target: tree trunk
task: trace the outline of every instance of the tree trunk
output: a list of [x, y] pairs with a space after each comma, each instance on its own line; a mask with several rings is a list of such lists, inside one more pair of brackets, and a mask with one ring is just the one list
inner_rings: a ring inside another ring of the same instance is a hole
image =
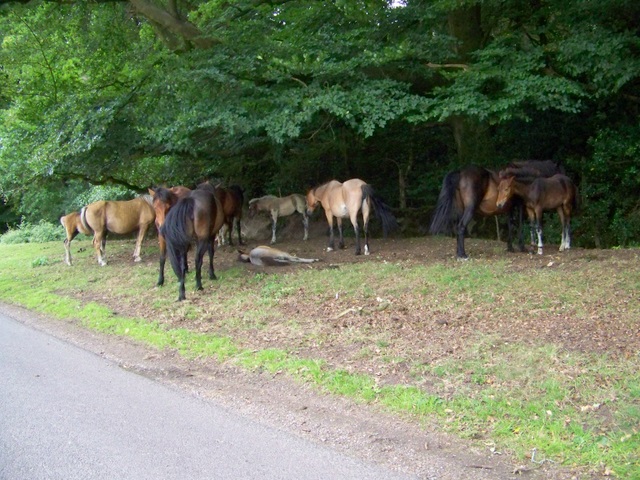
[[[460, 164], [473, 163], [488, 163], [494, 156], [493, 140], [490, 135], [488, 126], [470, 117], [455, 116], [449, 119], [449, 123], [452, 127], [458, 158]], [[484, 42], [484, 35], [481, 22], [481, 5], [474, 5], [466, 8], [458, 8], [450, 13], [448, 19], [448, 25], [450, 33], [459, 40], [455, 52], [457, 56], [456, 62], [467, 63], [472, 52], [482, 47]]]
[[476, 121], [472, 118], [457, 116], [449, 119], [449, 123], [452, 128], [457, 150], [457, 154], [460, 164], [468, 164], [470, 163], [483, 164], [491, 163], [491, 159], [495, 158], [495, 152], [488, 125]]

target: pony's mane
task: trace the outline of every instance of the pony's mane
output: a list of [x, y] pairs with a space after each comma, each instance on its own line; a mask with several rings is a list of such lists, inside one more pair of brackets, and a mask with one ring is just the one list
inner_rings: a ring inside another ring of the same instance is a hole
[[272, 195], [264, 195], [264, 196], [256, 198], [251, 199], [249, 202], [250, 205], [258, 202], [263, 201], [267, 199], [273, 199], [277, 198], [276, 196]]
[[144, 194], [139, 197], [143, 199], [152, 206], [153, 206], [153, 197], [149, 194]]
[[167, 188], [163, 187], [159, 187], [155, 189], [154, 190], [155, 194], [155, 198], [159, 199], [162, 203], [167, 203], [171, 201], [176, 198], [176, 196], [172, 191]]
[[549, 177], [557, 173], [562, 173], [563, 169], [555, 162], [551, 160], [514, 160], [503, 169], [499, 173], [500, 178], [515, 177], [516, 181], [520, 183], [531, 183], [538, 178], [545, 177]]
[[317, 190], [322, 188], [326, 186], [330, 183], [334, 181], [335, 181], [335, 179], [331, 179], [319, 185], [310, 189], [310, 191], [312, 191], [315, 197], [315, 195]]

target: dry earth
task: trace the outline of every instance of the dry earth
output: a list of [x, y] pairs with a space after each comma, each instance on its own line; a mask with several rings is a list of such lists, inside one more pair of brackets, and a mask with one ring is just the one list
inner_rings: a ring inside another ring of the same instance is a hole
[[[125, 339], [107, 337], [81, 330], [73, 323], [50, 322], [13, 308], [13, 315], [33, 325], [38, 325], [115, 361], [127, 368], [239, 410], [268, 424], [348, 452], [355, 456], [411, 473], [425, 479], [588, 478], [578, 473], [547, 464], [521, 463], [488, 444], [473, 445], [444, 434], [431, 425], [420, 425], [386, 414], [374, 406], [355, 404], [345, 399], [323, 394], [280, 375], [247, 372], [212, 361], [186, 361], [173, 352], [150, 350]], [[640, 352], [640, 332], [638, 324], [625, 317], [629, 302], [638, 302], [637, 296], [602, 299], [608, 305], [567, 328], [565, 320], [571, 312], [561, 309], [551, 308], [515, 323], [476, 311], [472, 304], [453, 313], [440, 310], [437, 304], [421, 305], [412, 300], [410, 291], [395, 300], [392, 311], [381, 310], [376, 299], [342, 300], [340, 292], [328, 292], [326, 303], [298, 301], [297, 297], [285, 299], [280, 306], [281, 317], [273, 317], [264, 328], [224, 332], [238, 339], [245, 348], [287, 348], [307, 358], [323, 358], [330, 364], [376, 375], [382, 383], [402, 384], [410, 381], [406, 365], [376, 363], [375, 358], [355, 355], [355, 350], [362, 347], [349, 342], [349, 334], [360, 329], [376, 330], [399, 352], [419, 352], [426, 363], [449, 356], [454, 358], [478, 332], [494, 334], [498, 331], [505, 341], [530, 342], [552, 342], [571, 350], [629, 356]], [[301, 257], [319, 257], [322, 261], [311, 266], [267, 267], [246, 266], [246, 275], [280, 273], [299, 268], [346, 268], [352, 262], [439, 263], [454, 262], [455, 241], [450, 238], [371, 239], [372, 255], [356, 257], [353, 253], [353, 239], [347, 239], [347, 250], [326, 253], [325, 227], [320, 223], [315, 223], [310, 241], [302, 242], [300, 228], [291, 220], [279, 234], [279, 247]], [[550, 246], [544, 256], [505, 253], [502, 243], [483, 240], [467, 239], [467, 251], [473, 259], [507, 258], [513, 269], [552, 268], [579, 268], [579, 260], [591, 262], [638, 262], [639, 250], [610, 251], [577, 249], [558, 255], [557, 246]], [[216, 332], [216, 313], [214, 308], [203, 318], [189, 320], [178, 315], [161, 320], [169, 325]], [[104, 297], [94, 299], [108, 304], [120, 314], [146, 316], [144, 298], [125, 302]], [[216, 251], [215, 268], [223, 282], [225, 270], [238, 264], [235, 248], [224, 246]], [[320, 345], [301, 340], [300, 334], [289, 332], [280, 320], [286, 316], [295, 316], [299, 323], [299, 333], [308, 329], [328, 339]], [[245, 228], [253, 238], [247, 248], [269, 242], [268, 223], [259, 221]], [[188, 302], [203, 306], [211, 296], [187, 290]], [[166, 295], [176, 295], [175, 284], [169, 282]], [[151, 267], [155, 266], [155, 259], [150, 254], [143, 260]], [[129, 262], [128, 258], [111, 256], [110, 262]], [[173, 279], [173, 273], [169, 271], [166, 278]]]

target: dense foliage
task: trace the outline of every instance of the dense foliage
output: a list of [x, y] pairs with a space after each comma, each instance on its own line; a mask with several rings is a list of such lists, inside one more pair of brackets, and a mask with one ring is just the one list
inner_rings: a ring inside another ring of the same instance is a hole
[[633, 0], [580, 1], [454, 0], [389, 2], [382, 0], [258, 0], [21, 1], [0, 5], [0, 192], [14, 221], [24, 215], [29, 221], [51, 220], [82, 203], [79, 196], [97, 185], [119, 186], [126, 191], [142, 191], [157, 183], [192, 185], [206, 177], [243, 185], [247, 195], [299, 192], [329, 178], [361, 177], [374, 185], [392, 206], [427, 209], [434, 204], [444, 173], [466, 162], [498, 167], [515, 158], [552, 158], [563, 163], [582, 191], [582, 213], [576, 224], [576, 242], [590, 247], [640, 243], [639, 109], [640, 105], [640, 4]]

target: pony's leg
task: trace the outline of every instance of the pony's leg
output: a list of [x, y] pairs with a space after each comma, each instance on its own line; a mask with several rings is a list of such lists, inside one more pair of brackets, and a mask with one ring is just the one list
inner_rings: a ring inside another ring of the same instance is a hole
[[241, 222], [240, 218], [236, 217], [235, 216], [233, 221], [234, 221], [236, 225], [237, 234], [238, 236], [238, 244], [240, 245], [244, 245], [241, 234]]
[[306, 213], [306, 209], [302, 212], [303, 217], [303, 221], [304, 233], [303, 241], [307, 241], [308, 239], [309, 222], [309, 218], [307, 214]]
[[182, 265], [179, 277], [179, 294], [178, 301], [186, 300], [185, 283], [186, 272], [184, 268], [184, 262], [182, 257], [186, 257], [186, 250], [184, 254], [180, 253], [178, 254], [179, 258], [180, 265]]
[[277, 225], [278, 213], [275, 209], [271, 211], [272, 223], [272, 233], [271, 244], [275, 244], [276, 242], [276, 229]]
[[518, 244], [520, 252], [525, 252], [524, 235], [524, 207], [520, 205], [517, 210], [518, 224]]
[[208, 246], [209, 268], [209, 279], [212, 280], [217, 280], [217, 278], [215, 274], [213, 263], [214, 251], [214, 243], [215, 242], [211, 241]]
[[66, 264], [70, 266], [72, 265], [70, 247], [70, 242], [68, 238], [67, 237], [64, 241], [65, 253], [64, 260]]
[[164, 236], [158, 233], [158, 238], [160, 254], [159, 265], [159, 274], [157, 282], [157, 286], [163, 286], [164, 282], [164, 272], [166, 260], [166, 242]]
[[515, 250], [513, 246], [514, 231], [518, 238], [518, 247], [520, 252], [524, 252], [525, 248], [524, 249], [523, 207], [519, 204], [514, 204], [507, 216], [508, 232], [507, 251], [514, 252]]
[[[368, 201], [366, 201], [362, 206], [363, 225], [364, 235], [364, 255], [370, 255], [369, 244], [369, 238], [368, 233], [370, 213], [370, 207]], [[356, 221], [357, 223], [357, 216]]]
[[94, 249], [96, 253], [98, 263], [100, 266], [104, 266], [107, 264], [103, 257], [104, 255], [106, 240], [105, 234], [97, 231], [94, 235], [93, 243]]
[[465, 260], [468, 259], [464, 246], [464, 238], [467, 226], [473, 217], [473, 213], [476, 207], [472, 205], [467, 207], [466, 207], [460, 220], [458, 223], [457, 242], [457, 258]]
[[[513, 243], [513, 238], [514, 218], [513, 220], [514, 212], [513, 208], [507, 213], [507, 252], [514, 252]], [[500, 238], [497, 239], [500, 240]]]
[[560, 220], [562, 233], [561, 234], [561, 240], [560, 244], [559, 249], [560, 252], [564, 251], [566, 247], [566, 219], [562, 206], [561, 206], [557, 208], [557, 212]]
[[536, 231], [535, 212], [532, 210], [527, 210], [528, 218], [529, 216], [530, 232], [530, 253], [533, 253], [533, 249], [535, 248], [537, 243], [536, 240]]
[[342, 218], [338, 217], [336, 219], [339, 235], [339, 239], [338, 246], [341, 250], [345, 248], [344, 238], [343, 237]]
[[196, 271], [195, 275], [196, 283], [196, 290], [203, 290], [202, 281], [202, 277], [201, 273], [204, 255], [207, 250], [210, 246], [210, 242], [206, 241], [198, 241], [195, 262], [195, 267]]
[[65, 255], [65, 263], [70, 266], [72, 265], [71, 251], [70, 246], [71, 241], [77, 236], [78, 232], [76, 231], [70, 235], [69, 234], [65, 240], [64, 239]]
[[229, 223], [227, 223], [228, 237], [228, 244], [231, 246], [233, 246], [233, 242], [232, 238], [233, 230], [234, 220], [233, 217]]
[[327, 249], [327, 251], [332, 251], [335, 249], [335, 245], [333, 220], [333, 216], [329, 210], [327, 213], [326, 211], [326, 217], [328, 222], [329, 228], [329, 241]]
[[141, 246], [144, 238], [148, 229], [148, 226], [143, 226], [139, 229], [136, 241], [136, 243], [133, 255], [134, 259], [134, 262], [140, 262], [141, 260], [140, 254], [141, 252]]
[[[356, 242], [355, 249], [355, 255], [359, 255], [363, 252], [361, 252], [361, 248], [360, 235], [359, 226], [356, 219], [356, 222], [352, 224], [354, 229], [355, 235], [355, 244]], [[342, 236], [342, 230], [341, 232], [341, 238]]]
[[543, 242], [542, 223], [542, 219], [543, 211], [536, 211], [536, 230], [538, 242], [537, 245], [537, 251], [538, 255], [543, 255]]

